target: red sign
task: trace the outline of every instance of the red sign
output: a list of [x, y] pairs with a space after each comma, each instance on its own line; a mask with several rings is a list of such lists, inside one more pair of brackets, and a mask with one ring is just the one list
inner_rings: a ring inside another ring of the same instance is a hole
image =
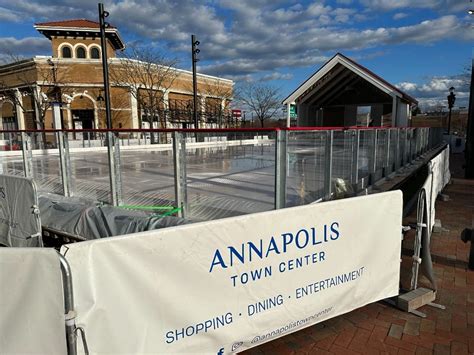
[[242, 114], [241, 110], [235, 109], [233, 110], [232, 111], [232, 116], [236, 118], [240, 118], [242, 115]]

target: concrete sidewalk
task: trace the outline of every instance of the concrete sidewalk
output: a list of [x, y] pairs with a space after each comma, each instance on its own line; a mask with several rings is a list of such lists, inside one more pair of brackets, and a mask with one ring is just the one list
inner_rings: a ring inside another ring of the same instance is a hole
[[[471, 227], [474, 220], [474, 181], [453, 178], [452, 184], [446, 187], [443, 193], [449, 195], [449, 201], [436, 201], [436, 218], [441, 220], [443, 229], [442, 233], [432, 233], [431, 248], [438, 289], [436, 302], [445, 306], [445, 310], [424, 306], [418, 310], [428, 315], [425, 319], [404, 312], [380, 302], [364, 307], [246, 351], [245, 354], [390, 354], [474, 354], [474, 272], [467, 269], [468, 254], [470, 245], [460, 241], [460, 232], [467, 227]], [[427, 281], [423, 276], [419, 283], [427, 285]]]

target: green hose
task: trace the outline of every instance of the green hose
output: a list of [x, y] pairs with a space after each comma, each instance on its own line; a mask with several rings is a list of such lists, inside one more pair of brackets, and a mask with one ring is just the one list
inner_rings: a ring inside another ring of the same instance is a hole
[[157, 216], [162, 217], [169, 216], [174, 214], [182, 210], [182, 208], [180, 207], [168, 206], [152, 206], [132, 205], [120, 205], [122, 206], [118, 206], [118, 207], [126, 209], [133, 209], [151, 211], [159, 211], [157, 210], [168, 211], [163, 214], [157, 214]]
[[151, 211], [159, 210], [163, 210], [168, 211], [173, 210], [176, 208], [173, 206], [153, 206], [133, 205], [121, 205], [117, 207], [128, 209], [148, 210], [153, 210]]

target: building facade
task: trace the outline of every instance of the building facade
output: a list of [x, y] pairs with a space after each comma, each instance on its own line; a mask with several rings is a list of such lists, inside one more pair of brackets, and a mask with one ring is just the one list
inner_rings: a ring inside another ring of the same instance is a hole
[[[62, 128], [73, 129], [97, 129], [106, 127], [99, 26], [97, 22], [82, 19], [35, 24], [35, 28], [51, 41], [52, 55], [16, 61], [0, 67], [0, 129], [55, 129], [52, 117], [52, 102], [62, 102], [61, 114]], [[194, 128], [193, 117], [192, 72], [175, 68], [159, 61], [152, 63], [116, 56], [125, 46], [116, 27], [109, 27], [106, 31], [106, 47], [109, 63], [112, 128], [132, 129], [147, 128]], [[215, 128], [232, 126], [229, 105], [232, 99], [233, 81], [207, 75], [197, 74], [199, 128], [210, 127]]]

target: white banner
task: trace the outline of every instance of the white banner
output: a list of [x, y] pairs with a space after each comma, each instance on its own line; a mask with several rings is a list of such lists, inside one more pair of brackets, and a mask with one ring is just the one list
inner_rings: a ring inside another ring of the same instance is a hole
[[203, 353], [218, 354], [236, 352], [255, 346], [379, 300], [398, 294], [401, 245], [402, 195], [400, 191], [372, 195], [242, 216], [214, 221], [73, 244], [62, 249], [72, 268], [78, 324], [85, 327], [89, 348], [92, 354], [173, 353]]
[[0, 354], [55, 354], [62, 355], [67, 352], [66, 347], [63, 289], [61, 276], [59, 256], [54, 249], [32, 248], [0, 248]]
[[449, 182], [451, 177], [449, 167], [449, 146], [448, 146], [428, 163], [429, 174], [422, 188], [424, 188], [426, 192], [426, 201], [428, 212], [428, 229], [431, 234], [435, 221], [435, 204], [437, 197]]

